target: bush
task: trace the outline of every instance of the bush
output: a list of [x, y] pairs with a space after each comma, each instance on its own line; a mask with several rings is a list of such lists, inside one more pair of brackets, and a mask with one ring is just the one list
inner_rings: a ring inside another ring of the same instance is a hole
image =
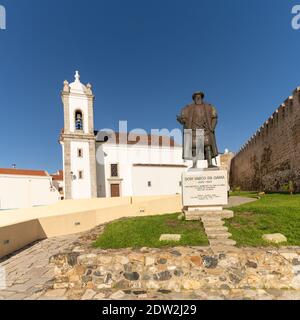
[[291, 181], [291, 180], [281, 188], [283, 189], [283, 190], [290, 193], [291, 195], [295, 193], [296, 189], [296, 187], [294, 181]]

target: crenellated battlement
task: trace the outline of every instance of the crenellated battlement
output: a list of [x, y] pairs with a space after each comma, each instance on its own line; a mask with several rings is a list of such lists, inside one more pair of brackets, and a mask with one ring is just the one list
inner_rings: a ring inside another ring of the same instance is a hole
[[287, 116], [293, 112], [293, 107], [300, 107], [300, 87], [297, 87], [294, 91], [292, 96], [289, 96], [276, 110], [262, 125], [255, 133], [255, 134], [250, 137], [245, 144], [244, 143], [237, 154], [237, 155], [242, 152], [246, 150], [251, 146], [258, 142], [258, 140], [266, 136], [267, 135], [272, 134], [273, 129], [275, 129], [287, 120]]
[[300, 87], [296, 87], [292, 95], [287, 98], [249, 139], [241, 148], [232, 161], [231, 170], [231, 186], [240, 186], [243, 190], [267, 190], [278, 191], [283, 189], [285, 185], [291, 181], [296, 181], [300, 192], [300, 95]]

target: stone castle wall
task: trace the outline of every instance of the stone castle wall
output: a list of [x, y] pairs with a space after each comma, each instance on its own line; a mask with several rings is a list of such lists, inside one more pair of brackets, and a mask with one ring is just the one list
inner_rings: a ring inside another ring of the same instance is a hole
[[271, 192], [284, 191], [288, 183], [292, 181], [297, 191], [300, 191], [300, 86], [294, 92], [273, 114], [240, 150], [233, 159], [231, 163], [230, 178], [230, 183], [232, 188], [239, 187], [243, 190], [252, 191], [267, 191]]

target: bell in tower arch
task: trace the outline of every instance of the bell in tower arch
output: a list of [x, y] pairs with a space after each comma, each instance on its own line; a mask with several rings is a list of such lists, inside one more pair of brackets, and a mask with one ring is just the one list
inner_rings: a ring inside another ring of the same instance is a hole
[[80, 111], [76, 111], [75, 118], [75, 126], [76, 130], [83, 130], [83, 121], [82, 112]]

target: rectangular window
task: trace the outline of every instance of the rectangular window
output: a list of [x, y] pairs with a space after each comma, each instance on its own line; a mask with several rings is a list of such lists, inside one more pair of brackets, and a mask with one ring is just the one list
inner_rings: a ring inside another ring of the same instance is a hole
[[179, 184], [180, 187], [182, 187], [182, 181], [180, 181]]
[[78, 174], [79, 181], [80, 180], [84, 179], [83, 178], [83, 171], [79, 171]]
[[148, 181], [148, 187], [152, 187], [152, 182], [150, 181]]
[[83, 150], [79, 148], [77, 151], [77, 154], [78, 158], [82, 158], [83, 156]]
[[118, 164], [111, 164], [111, 177], [118, 177], [119, 175], [118, 168]]

